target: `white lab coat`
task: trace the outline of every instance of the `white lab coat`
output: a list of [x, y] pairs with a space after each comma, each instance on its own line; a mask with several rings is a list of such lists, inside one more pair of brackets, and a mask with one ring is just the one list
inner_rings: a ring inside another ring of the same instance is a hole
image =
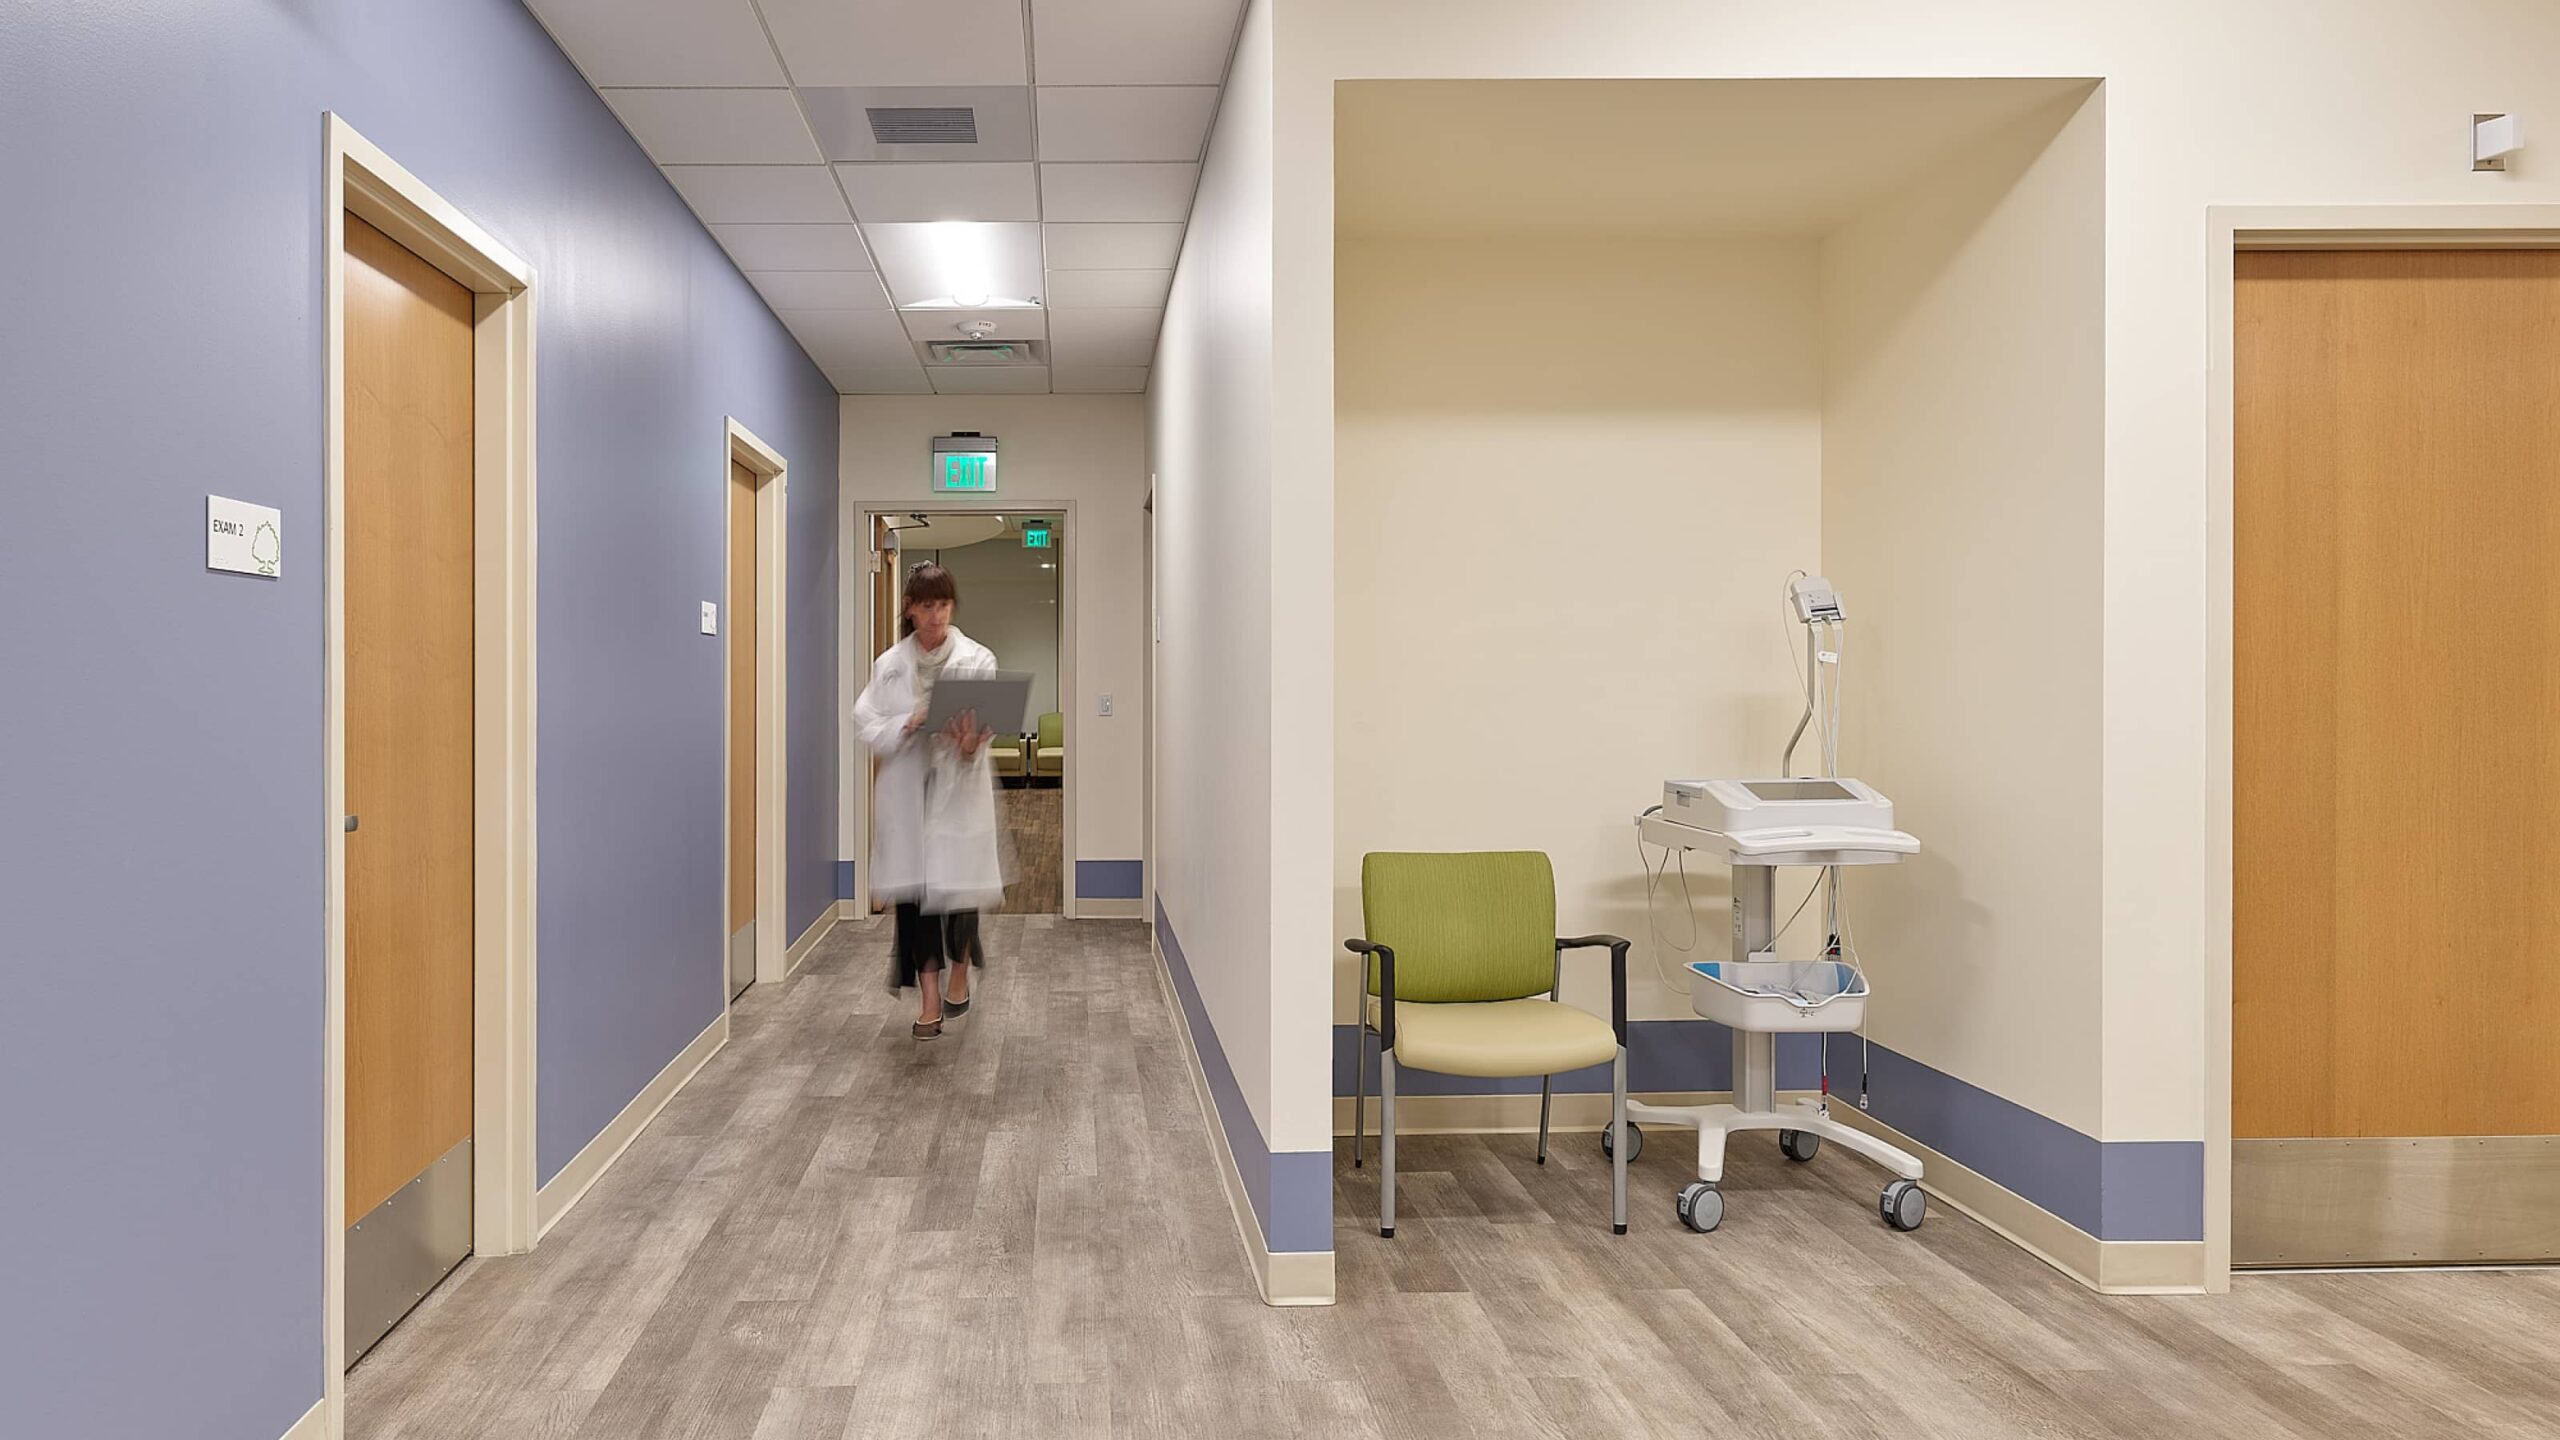
[[[879, 763], [873, 794], [872, 893], [894, 901], [918, 903], [931, 914], [989, 907], [1002, 900], [1006, 868], [996, 818], [991, 756], [982, 748], [973, 761], [962, 762], [955, 744], [931, 732], [903, 733], [918, 704], [916, 674], [922, 652], [910, 635], [880, 656], [852, 711], [857, 736]], [[943, 677], [995, 671], [995, 656], [954, 627], [951, 642], [955, 649], [941, 672]]]

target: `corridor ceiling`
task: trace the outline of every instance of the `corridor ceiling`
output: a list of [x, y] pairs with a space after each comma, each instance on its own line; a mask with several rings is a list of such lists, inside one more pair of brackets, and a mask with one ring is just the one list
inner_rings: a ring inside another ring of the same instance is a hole
[[[843, 394], [1142, 392], [1243, 0], [526, 0], [532, 11]], [[976, 340], [1012, 347], [1009, 354], [940, 352], [933, 347]]]

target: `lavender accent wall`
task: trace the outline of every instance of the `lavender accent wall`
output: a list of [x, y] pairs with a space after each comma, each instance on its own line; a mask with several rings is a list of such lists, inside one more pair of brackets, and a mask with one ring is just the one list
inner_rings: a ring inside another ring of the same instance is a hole
[[[733, 413], [792, 462], [790, 929], [815, 921], [833, 899], [836, 396], [530, 17], [511, 0], [83, 0], [0, 6], [0, 496], [0, 918], [0, 968], [13, 1026], [0, 1055], [0, 1233], [0, 1383], [13, 1431], [58, 1440], [146, 1435], [275, 1440], [321, 1395], [321, 1214], [323, 111], [335, 110], [535, 266], [540, 279], [540, 1169], [551, 1175], [718, 1013], [722, 952], [720, 643], [696, 634], [695, 606], [722, 593], [722, 418]], [[284, 578], [267, 581], [204, 572], [201, 529], [207, 492], [283, 507]]]

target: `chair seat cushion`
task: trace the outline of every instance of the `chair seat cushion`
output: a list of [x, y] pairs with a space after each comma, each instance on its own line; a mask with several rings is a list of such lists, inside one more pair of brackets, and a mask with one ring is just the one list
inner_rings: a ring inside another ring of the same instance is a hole
[[[1482, 1077], [1511, 1077], [1552, 1074], [1613, 1061], [1619, 1046], [1608, 1021], [1573, 1006], [1539, 998], [1477, 1003], [1423, 1003], [1400, 1000], [1396, 1010], [1397, 1033], [1394, 1055], [1398, 1065], [1454, 1075]], [[1374, 1029], [1382, 1017], [1381, 1001], [1368, 997], [1369, 1022]]]

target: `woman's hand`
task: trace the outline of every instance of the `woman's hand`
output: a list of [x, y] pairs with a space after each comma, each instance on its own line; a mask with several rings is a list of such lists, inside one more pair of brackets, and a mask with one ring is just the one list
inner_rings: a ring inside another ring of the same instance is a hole
[[958, 749], [963, 762], [974, 762], [979, 751], [991, 737], [989, 732], [978, 727], [974, 711], [963, 711], [953, 719], [946, 732]]
[[919, 705], [909, 717], [902, 732], [906, 736], [912, 736], [923, 727], [927, 719], [928, 711], [926, 707]]

